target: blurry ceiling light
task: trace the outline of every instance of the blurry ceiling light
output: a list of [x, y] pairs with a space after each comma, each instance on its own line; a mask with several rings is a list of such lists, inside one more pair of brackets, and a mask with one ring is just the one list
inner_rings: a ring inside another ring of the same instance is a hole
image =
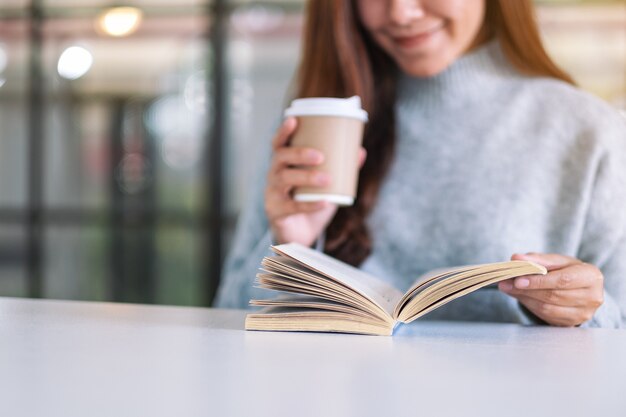
[[73, 46], [66, 49], [61, 55], [58, 62], [58, 72], [61, 77], [70, 80], [75, 80], [86, 74], [92, 66], [93, 60], [92, 54], [84, 48], [77, 46]]
[[0, 45], [0, 73], [4, 71], [6, 69], [8, 62], [8, 58], [7, 53], [4, 48], [3, 45]]
[[101, 30], [108, 35], [115, 37], [122, 37], [127, 36], [135, 32], [138, 28], [142, 20], [143, 14], [140, 8], [132, 7], [116, 7], [105, 10], [98, 18], [98, 25]]

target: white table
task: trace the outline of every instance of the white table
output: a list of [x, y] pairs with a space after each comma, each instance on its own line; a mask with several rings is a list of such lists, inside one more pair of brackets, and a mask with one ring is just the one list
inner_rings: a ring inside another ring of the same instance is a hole
[[128, 416], [395, 416], [399, 415], [428, 416], [626, 416], [626, 331], [590, 329], [527, 328], [513, 325], [421, 321], [398, 329], [393, 337], [295, 333], [243, 332], [244, 311], [238, 311], [0, 298], [0, 415], [14, 417], [61, 416], [65, 417]]

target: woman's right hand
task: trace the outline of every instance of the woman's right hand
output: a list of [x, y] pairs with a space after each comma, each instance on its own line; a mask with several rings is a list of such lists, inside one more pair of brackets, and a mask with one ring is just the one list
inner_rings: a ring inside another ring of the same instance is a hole
[[329, 175], [318, 170], [297, 168], [303, 166], [315, 167], [323, 163], [324, 155], [319, 151], [311, 148], [289, 147], [287, 143], [297, 127], [297, 120], [293, 118], [287, 118], [278, 131], [272, 142], [273, 150], [273, 156], [267, 179], [267, 186], [265, 192], [265, 209], [275, 243], [279, 244], [291, 242], [296, 242], [306, 246], [311, 246], [319, 237], [331, 221], [337, 210], [337, 205], [327, 202], [298, 202], [293, 199], [293, 188], [300, 186], [326, 186], [332, 180]]

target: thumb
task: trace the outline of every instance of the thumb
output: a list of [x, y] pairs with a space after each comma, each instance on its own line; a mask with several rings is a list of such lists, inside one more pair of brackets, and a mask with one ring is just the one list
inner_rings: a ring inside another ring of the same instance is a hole
[[297, 127], [297, 119], [294, 117], [289, 117], [285, 119], [272, 140], [272, 146], [274, 150], [284, 146], [288, 143], [291, 136], [295, 131]]
[[511, 260], [522, 260], [531, 261], [544, 266], [548, 271], [560, 269], [573, 265], [583, 263], [579, 260], [569, 256], [557, 254], [548, 254], [542, 253], [531, 252], [524, 254], [514, 254], [511, 256]]

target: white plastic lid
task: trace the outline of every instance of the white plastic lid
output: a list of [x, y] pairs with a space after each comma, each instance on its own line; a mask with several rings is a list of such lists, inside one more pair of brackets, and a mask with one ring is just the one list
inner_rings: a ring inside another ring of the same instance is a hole
[[285, 117], [296, 116], [330, 116], [354, 118], [367, 123], [368, 115], [366, 111], [362, 109], [361, 100], [359, 96], [354, 96], [346, 99], [336, 98], [306, 98], [293, 100], [290, 107], [285, 110]]
[[354, 204], [354, 198], [350, 196], [337, 194], [312, 194], [304, 193], [302, 194], [297, 194], [294, 196], [294, 200], [300, 202], [311, 202], [326, 201], [337, 204], [343, 206], [350, 206]]

